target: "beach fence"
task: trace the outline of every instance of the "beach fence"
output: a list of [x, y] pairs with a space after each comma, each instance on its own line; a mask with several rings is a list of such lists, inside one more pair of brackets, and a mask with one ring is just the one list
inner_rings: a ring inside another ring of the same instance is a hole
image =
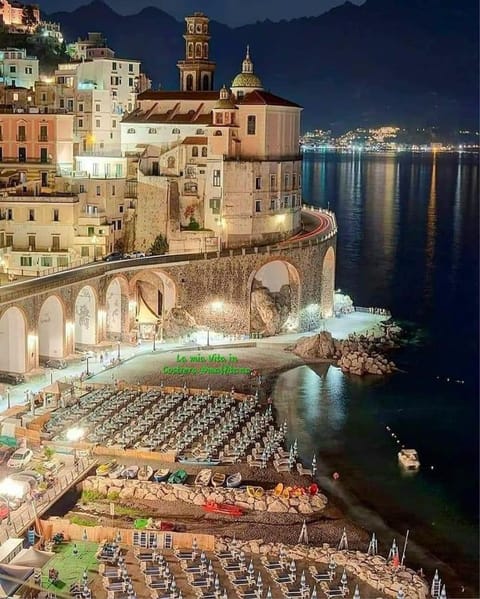
[[159, 531], [152, 529], [139, 530], [104, 526], [84, 526], [71, 523], [68, 519], [53, 518], [41, 521], [41, 527], [45, 538], [50, 539], [57, 533], [63, 533], [67, 541], [73, 541], [77, 542], [88, 541], [96, 543], [100, 543], [107, 540], [112, 541], [121, 537], [121, 543], [132, 547], [136, 546], [151, 547], [154, 539], [158, 548], [168, 548], [191, 549], [195, 538], [199, 548], [205, 551], [215, 551], [215, 536], [207, 534], [198, 534], [164, 531]]

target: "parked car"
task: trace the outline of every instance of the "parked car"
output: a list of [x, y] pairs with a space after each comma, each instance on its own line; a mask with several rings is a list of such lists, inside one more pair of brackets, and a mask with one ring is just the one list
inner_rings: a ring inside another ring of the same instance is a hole
[[[20, 472], [13, 474], [9, 477], [11, 481], [15, 481], [15, 484], [22, 484], [24, 487], [26, 490], [28, 485], [28, 492], [29, 492], [37, 487], [39, 483], [37, 477], [27, 474], [24, 472]], [[23, 494], [26, 494], [25, 489]]]
[[68, 366], [66, 361], [62, 359], [50, 359], [45, 364], [47, 368], [58, 369], [64, 369]]
[[4, 500], [0, 501], [0, 523], [3, 519], [8, 518], [8, 517], [10, 510], [8, 505]]
[[81, 361], [86, 361], [87, 358], [91, 359], [95, 359], [97, 357], [95, 352], [93, 350], [89, 350], [87, 351], [76, 351], [75, 353], [80, 355], [81, 357]]
[[0, 372], [0, 382], [5, 383], [12, 385], [17, 385], [25, 382], [25, 378], [23, 374], [17, 373], [12, 373]]
[[113, 252], [103, 257], [103, 260], [107, 262], [120, 260], [123, 259], [123, 254], [120, 252]]
[[27, 463], [31, 461], [33, 454], [32, 450], [27, 448], [20, 448], [15, 451], [11, 456], [7, 463], [7, 467], [12, 468], [20, 468], [24, 467]]
[[15, 450], [15, 448], [13, 447], [5, 446], [1, 446], [0, 449], [0, 464], [2, 464], [8, 461], [8, 460]]
[[146, 256], [145, 252], [139, 251], [134, 251], [127, 253], [124, 257], [129, 259], [142, 258]]

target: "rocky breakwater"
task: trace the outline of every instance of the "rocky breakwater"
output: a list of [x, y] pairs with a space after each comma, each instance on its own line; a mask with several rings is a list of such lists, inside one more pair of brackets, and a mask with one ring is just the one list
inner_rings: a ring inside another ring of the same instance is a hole
[[[429, 595], [429, 590], [425, 580], [410, 569], [402, 567], [394, 567], [383, 557], [379, 555], [372, 556], [359, 551], [338, 550], [325, 543], [320, 547], [301, 545], [288, 546], [275, 543], [264, 543], [262, 539], [252, 540], [242, 542], [237, 539], [237, 550], [242, 550], [246, 553], [265, 555], [269, 559], [280, 554], [281, 548], [286, 554], [287, 560], [301, 560], [310, 564], [317, 562], [320, 570], [326, 571], [332, 559], [340, 570], [340, 575], [345, 567], [348, 576], [352, 575], [387, 597], [398, 598], [400, 588], [407, 599], [426, 599]], [[224, 551], [228, 549], [231, 539], [217, 537], [215, 543], [215, 551]], [[319, 583], [319, 588], [324, 583]]]
[[203, 506], [207, 501], [235, 505], [243, 509], [276, 513], [287, 513], [308, 515], [323, 510], [327, 503], [326, 497], [319, 493], [312, 496], [307, 494], [296, 497], [276, 497], [272, 491], [266, 491], [262, 497], [251, 497], [246, 489], [238, 489], [203, 487], [150, 482], [134, 480], [112, 479], [93, 476], [84, 480], [81, 487], [85, 491], [93, 491], [106, 499], [113, 496], [121, 502], [135, 503], [135, 499], [139, 501], [162, 501], [171, 502], [182, 501], [188, 504]]
[[385, 327], [381, 333], [375, 332], [363, 335], [352, 334], [346, 340], [338, 340], [332, 337], [331, 333], [324, 331], [312, 336], [302, 338], [293, 346], [288, 349], [308, 362], [318, 360], [332, 362], [341, 368], [343, 372], [354, 374], [361, 376], [368, 374], [381, 375], [390, 374], [396, 370], [395, 364], [384, 355], [384, 351], [397, 347], [400, 331], [399, 327]]

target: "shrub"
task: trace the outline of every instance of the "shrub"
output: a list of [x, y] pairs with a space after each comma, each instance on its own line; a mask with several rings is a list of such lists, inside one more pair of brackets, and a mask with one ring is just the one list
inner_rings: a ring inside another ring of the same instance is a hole
[[76, 524], [80, 526], [88, 527], [91, 526], [95, 526], [97, 525], [97, 521], [91, 518], [83, 516], [79, 516], [75, 515], [71, 517], [70, 516], [70, 521], [72, 524]]
[[81, 499], [82, 503], [87, 503], [95, 501], [107, 499], [105, 495], [97, 491], [91, 490], [84, 490], [82, 493]]

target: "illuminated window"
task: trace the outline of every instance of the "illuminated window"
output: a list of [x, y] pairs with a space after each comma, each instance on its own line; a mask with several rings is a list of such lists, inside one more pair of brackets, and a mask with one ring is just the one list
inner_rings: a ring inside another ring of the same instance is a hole
[[256, 116], [254, 115], [249, 115], [247, 118], [247, 134], [250, 135], [255, 135], [256, 133]]

